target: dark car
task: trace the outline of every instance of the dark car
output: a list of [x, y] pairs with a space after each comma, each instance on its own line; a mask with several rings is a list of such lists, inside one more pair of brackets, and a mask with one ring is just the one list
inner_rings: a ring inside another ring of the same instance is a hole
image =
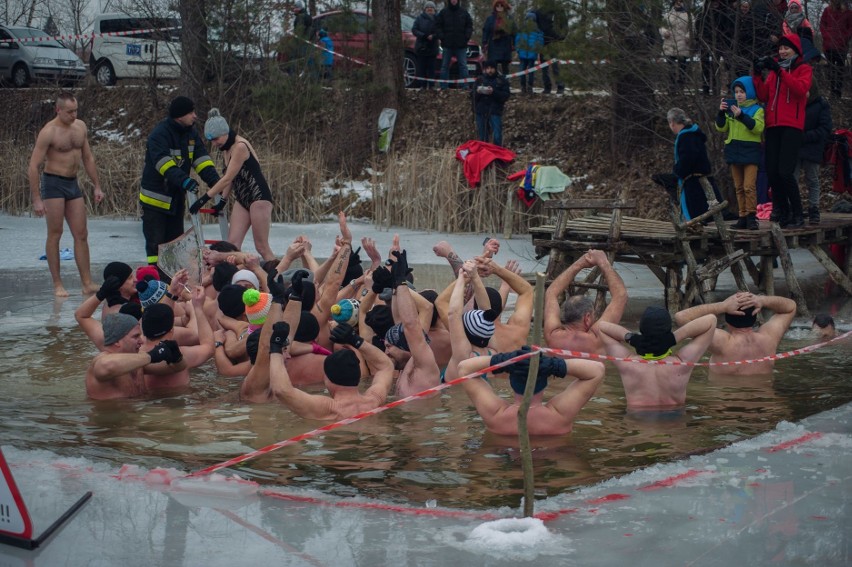
[[[363, 63], [370, 63], [372, 16], [368, 12], [359, 10], [343, 10], [323, 13], [313, 17], [313, 26], [315, 30], [324, 29], [333, 42], [335, 53], [357, 60], [352, 61], [339, 57], [335, 57], [335, 66], [350, 68], [359, 66], [358, 62]], [[403, 66], [405, 74], [405, 87], [414, 86], [416, 73], [416, 59], [414, 48], [416, 37], [410, 32], [415, 19], [403, 14], [400, 19], [404, 53]], [[467, 50], [467, 64], [470, 77], [474, 77], [480, 73], [483, 60], [480, 48], [475, 42], [470, 41]], [[457, 62], [453, 59], [450, 69], [450, 79], [458, 78]], [[435, 78], [439, 78], [441, 54], [439, 52]]]

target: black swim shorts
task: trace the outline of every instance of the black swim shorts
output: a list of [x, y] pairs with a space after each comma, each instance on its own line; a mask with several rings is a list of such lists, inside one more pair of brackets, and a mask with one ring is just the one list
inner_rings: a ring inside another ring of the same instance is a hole
[[41, 198], [46, 199], [61, 198], [67, 200], [72, 200], [83, 197], [76, 177], [69, 177], [48, 173], [43, 173], [41, 178], [40, 189]]

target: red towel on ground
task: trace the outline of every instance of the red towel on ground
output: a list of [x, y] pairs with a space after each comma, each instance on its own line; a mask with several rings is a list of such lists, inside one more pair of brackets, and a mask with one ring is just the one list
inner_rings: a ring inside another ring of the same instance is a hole
[[481, 172], [493, 161], [498, 160], [506, 162], [512, 162], [515, 158], [516, 154], [510, 150], [496, 145], [480, 141], [471, 140], [463, 144], [456, 149], [456, 158], [463, 162], [463, 172], [471, 188], [475, 187], [480, 183], [481, 177]]

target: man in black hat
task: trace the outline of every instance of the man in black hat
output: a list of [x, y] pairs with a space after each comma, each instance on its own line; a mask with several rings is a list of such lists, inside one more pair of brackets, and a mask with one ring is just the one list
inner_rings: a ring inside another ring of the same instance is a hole
[[[597, 322], [607, 356], [629, 359], [614, 362], [623, 382], [628, 410], [669, 410], [682, 408], [685, 403], [687, 385], [694, 367], [690, 365], [666, 364], [665, 360], [676, 363], [693, 363], [700, 360], [712, 340], [717, 318], [710, 314], [697, 318], [672, 333], [672, 318], [664, 308], [652, 306], [646, 309], [640, 321], [640, 333], [634, 333], [619, 325], [604, 321]], [[693, 339], [675, 353], [672, 348], [685, 339]], [[635, 348], [635, 355], [630, 351]]]
[[[708, 350], [711, 354], [710, 362], [729, 362], [759, 358], [774, 355], [782, 337], [789, 327], [797, 311], [796, 303], [790, 299], [778, 296], [760, 296], [745, 292], [737, 292], [721, 302], [706, 304], [682, 310], [675, 315], [675, 321], [680, 325], [684, 325], [700, 317], [710, 314], [718, 316], [723, 315], [728, 330], [716, 329]], [[755, 375], [772, 373], [773, 361], [765, 362], [719, 367], [711, 367], [712, 373], [731, 375]], [[775, 314], [756, 330], [757, 315], [763, 307], [772, 310]]]
[[198, 182], [189, 175], [193, 170], [209, 187], [213, 187], [220, 178], [201, 138], [194, 125], [197, 118], [193, 101], [185, 96], [178, 96], [170, 102], [169, 117], [159, 123], [148, 137], [140, 194], [140, 202], [143, 212], [142, 216], [143, 232], [145, 239], [148, 264], [156, 264], [158, 260], [158, 246], [178, 238], [184, 231], [185, 193], [197, 193]]

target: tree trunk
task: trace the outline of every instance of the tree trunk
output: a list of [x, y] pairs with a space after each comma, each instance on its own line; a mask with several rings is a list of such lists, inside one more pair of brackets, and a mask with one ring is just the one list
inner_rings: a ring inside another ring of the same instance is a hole
[[607, 0], [607, 10], [611, 44], [614, 49], [612, 64], [612, 153], [614, 158], [629, 156], [634, 148], [647, 145], [648, 136], [653, 130], [656, 108], [652, 78], [653, 74], [651, 59], [655, 54], [654, 49], [658, 32], [653, 23], [652, 14], [648, 13], [641, 3], [630, 0]]
[[210, 52], [207, 37], [207, 5], [206, 0], [179, 0], [179, 13], [183, 23], [181, 34], [182, 45], [180, 86], [182, 95], [187, 96], [193, 100], [197, 106], [205, 99], [204, 85], [209, 76]]
[[383, 106], [399, 110], [404, 88], [402, 63], [403, 57], [402, 35], [400, 29], [400, 0], [379, 0], [373, 3], [373, 69], [375, 85], [380, 89], [379, 96]]

